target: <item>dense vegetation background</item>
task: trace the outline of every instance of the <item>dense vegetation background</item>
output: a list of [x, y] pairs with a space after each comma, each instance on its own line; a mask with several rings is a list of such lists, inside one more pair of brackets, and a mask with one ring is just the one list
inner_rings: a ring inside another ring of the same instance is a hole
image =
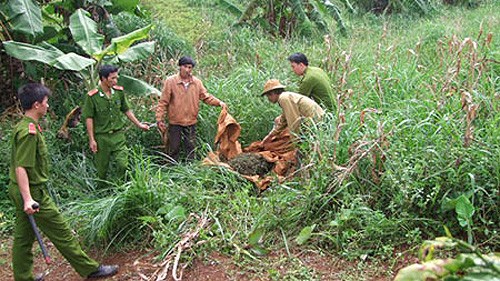
[[[305, 52], [311, 64], [327, 71], [338, 95], [336, 108], [327, 114], [326, 120], [306, 132], [302, 146], [306, 159], [296, 176], [259, 194], [252, 184], [227, 169], [202, 166], [199, 162], [174, 166], [165, 166], [158, 132], [141, 132], [131, 127], [128, 132], [132, 156], [129, 181], [106, 190], [96, 190], [95, 174], [83, 126], [71, 129], [72, 140], [58, 140], [55, 135], [67, 112], [83, 100], [82, 81], [75, 73], [58, 71], [38, 63], [13, 61], [2, 51], [3, 92], [0, 155], [0, 185], [6, 187], [8, 180], [10, 127], [19, 115], [12, 105], [12, 90], [28, 80], [43, 81], [54, 90], [50, 112], [44, 124], [52, 161], [51, 192], [87, 245], [112, 248], [155, 247], [165, 256], [183, 234], [195, 228], [191, 213], [210, 218], [213, 226], [199, 234], [205, 242], [182, 258], [187, 259], [215, 250], [241, 258], [257, 259], [269, 251], [306, 247], [347, 258], [378, 259], [390, 257], [399, 249], [417, 246], [425, 239], [444, 235], [443, 225], [448, 227], [453, 235], [488, 251], [499, 250], [500, 122], [500, 73], [498, 1], [333, 1], [334, 9], [320, 5], [322, 1], [284, 1], [270, 10], [270, 1], [165, 1], [147, 0], [140, 3], [140, 9], [120, 9], [110, 16], [112, 31], [102, 28], [109, 38], [154, 23], [149, 39], [157, 41], [155, 54], [139, 63], [122, 65], [122, 72], [142, 79], [161, 90], [161, 80], [177, 71], [176, 62], [181, 55], [192, 55], [198, 62], [194, 74], [202, 79], [210, 93], [225, 101], [243, 129], [240, 140], [244, 146], [265, 137], [280, 109], [259, 96], [266, 79], [277, 78], [291, 90], [296, 89], [298, 78], [293, 73], [286, 58], [294, 52]], [[202, 106], [198, 125], [199, 159], [212, 150], [219, 108]], [[131, 95], [136, 115], [143, 121], [154, 121], [155, 95]], [[0, 191], [0, 234], [9, 236], [13, 226], [12, 208], [4, 187]], [[7, 39], [8, 28], [2, 27], [2, 41]], [[59, 41], [61, 46], [71, 45], [71, 39], [66, 42]], [[58, 1], [43, 1], [48, 6]]]

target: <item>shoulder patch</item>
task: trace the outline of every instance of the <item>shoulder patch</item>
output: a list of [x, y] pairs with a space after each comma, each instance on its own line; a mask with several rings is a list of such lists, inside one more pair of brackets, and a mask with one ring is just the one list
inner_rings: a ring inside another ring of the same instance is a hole
[[34, 135], [36, 135], [37, 131], [36, 132], [36, 127], [34, 123], [29, 123], [28, 130], [29, 134]]
[[98, 94], [98, 89], [94, 89], [88, 92], [89, 97], [90, 96], [92, 96], [96, 94], [97, 92]]
[[117, 85], [113, 86], [113, 89], [122, 91], [123, 89], [124, 91], [124, 87], [122, 86]]

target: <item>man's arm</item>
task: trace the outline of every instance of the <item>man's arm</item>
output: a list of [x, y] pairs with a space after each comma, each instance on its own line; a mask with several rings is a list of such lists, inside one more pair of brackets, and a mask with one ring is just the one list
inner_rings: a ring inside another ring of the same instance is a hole
[[34, 213], [40, 211], [37, 209], [33, 209], [32, 206], [36, 203], [31, 196], [29, 184], [29, 180], [27, 172], [25, 168], [18, 166], [20, 167], [16, 167], [15, 171], [17, 184], [18, 184], [20, 191], [24, 204], [23, 211], [30, 215]]
[[298, 93], [306, 96], [311, 97], [313, 88], [315, 83], [312, 78], [311, 80], [310, 77], [305, 76], [300, 83]]
[[156, 108], [156, 120], [159, 128], [161, 132], [165, 132], [167, 128], [165, 123], [164, 121], [164, 117], [167, 111], [170, 99], [171, 94], [171, 90], [169, 80], [167, 80], [169, 79], [165, 80], [160, 99]]
[[227, 110], [228, 108], [226, 104], [227, 103], [225, 103], [214, 96], [208, 93], [207, 89], [206, 89], [200, 79], [199, 82], [199, 91], [200, 89], [199, 95], [199, 99], [203, 101], [205, 103], [212, 106], [219, 106], [226, 109]]
[[93, 119], [91, 118], [87, 118], [86, 121], [87, 132], [89, 136], [89, 144], [90, 150], [94, 153], [96, 153], [98, 149], [97, 144], [96, 140], [95, 142], [94, 132]]
[[136, 126], [142, 130], [146, 131], [149, 130], [149, 126], [141, 122], [136, 118], [134, 114], [131, 110], [127, 110], [125, 113], [125, 114], [129, 120], [133, 122]]

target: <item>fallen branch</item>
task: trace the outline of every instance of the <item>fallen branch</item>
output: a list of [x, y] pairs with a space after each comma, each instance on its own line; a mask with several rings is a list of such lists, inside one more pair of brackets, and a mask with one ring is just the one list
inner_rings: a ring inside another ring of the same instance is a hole
[[179, 263], [181, 256], [182, 252], [191, 249], [193, 246], [201, 244], [199, 243], [195, 243], [195, 241], [199, 236], [201, 230], [206, 229], [211, 225], [211, 221], [204, 212], [201, 217], [191, 212], [186, 222], [187, 223], [191, 222], [194, 217], [197, 221], [197, 224], [194, 230], [183, 234], [180, 240], [172, 249], [164, 259], [159, 265], [159, 269], [156, 270], [150, 277], [146, 279], [142, 276], [143, 280], [154, 281], [162, 281], [167, 280], [167, 275], [171, 269], [172, 274], [172, 278], [177, 281], [182, 280], [183, 271], [186, 267], [186, 265], [182, 266], [181, 270], [178, 274]]

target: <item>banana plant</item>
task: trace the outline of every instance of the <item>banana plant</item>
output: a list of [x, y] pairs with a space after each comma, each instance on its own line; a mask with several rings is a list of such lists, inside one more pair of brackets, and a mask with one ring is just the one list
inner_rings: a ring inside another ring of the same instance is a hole
[[[43, 42], [36, 45], [11, 40], [3, 42], [6, 53], [11, 56], [23, 61], [37, 61], [65, 71], [74, 71], [81, 76], [87, 90], [94, 88], [98, 82], [98, 70], [100, 65], [109, 63], [117, 64], [136, 61], [148, 58], [154, 51], [155, 43], [151, 41], [143, 42], [133, 45], [138, 41], [146, 39], [152, 26], [150, 25], [119, 37], [113, 38], [108, 46], [103, 46], [104, 36], [98, 32], [97, 23], [90, 18], [90, 14], [82, 9], [78, 9], [71, 15], [69, 27], [74, 41], [87, 56], [83, 56], [72, 52], [65, 53], [47, 42]], [[128, 92], [135, 94], [161, 94], [156, 88], [142, 81], [126, 75], [121, 75], [119, 83], [126, 86]], [[40, 10], [31, 8], [29, 13], [18, 13], [19, 20], [30, 26], [34, 24], [31, 20], [39, 17]], [[20, 0], [28, 6], [34, 4], [28, 0]]]
[[303, 35], [309, 35], [315, 28], [324, 33], [328, 33], [328, 27], [327, 20], [332, 15], [337, 23], [339, 31], [343, 36], [347, 36], [347, 30], [341, 15], [337, 4], [330, 2], [330, 0], [287, 0], [283, 1], [269, 0], [251, 0], [243, 10], [229, 0], [219, 0], [219, 4], [229, 12], [239, 17], [237, 25], [247, 23], [260, 26], [264, 29], [274, 34], [278, 33], [283, 37], [287, 37], [297, 31]]

